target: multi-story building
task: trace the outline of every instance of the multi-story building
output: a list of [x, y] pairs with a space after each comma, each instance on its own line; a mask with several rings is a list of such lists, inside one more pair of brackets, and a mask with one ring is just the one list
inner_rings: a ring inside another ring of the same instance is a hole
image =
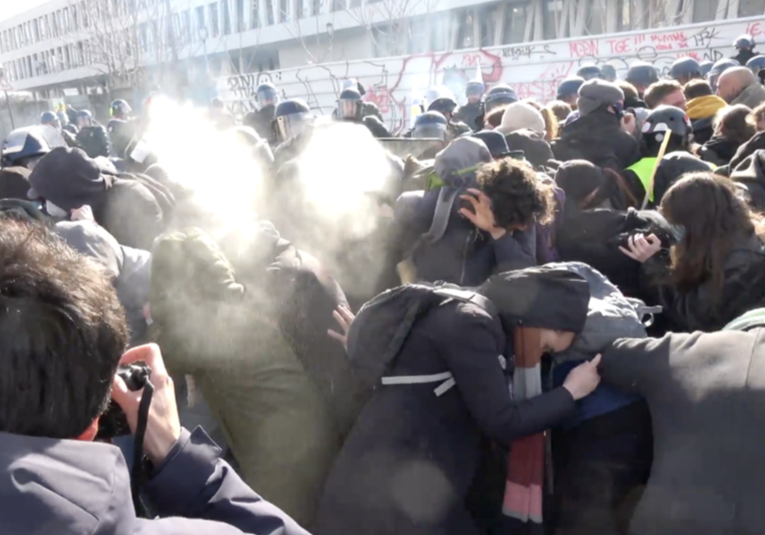
[[491, 47], [551, 39], [566, 38], [761, 15], [765, 14], [765, 0], [514, 0], [498, 2], [491, 0], [53, 0], [0, 23], [0, 60], [14, 89], [38, 92], [47, 99], [74, 93], [86, 94], [89, 88], [116, 88], [137, 85], [165, 84], [168, 76], [181, 88], [212, 86], [212, 80], [221, 76], [285, 69], [312, 64], [462, 49]]

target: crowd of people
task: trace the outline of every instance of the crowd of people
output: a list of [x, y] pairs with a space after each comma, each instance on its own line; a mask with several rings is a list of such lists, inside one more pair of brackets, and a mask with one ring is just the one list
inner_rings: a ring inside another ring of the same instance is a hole
[[[518, 99], [510, 80], [487, 88], [479, 79], [467, 83], [463, 107], [444, 86], [430, 89], [411, 129], [393, 135], [357, 80], [343, 85], [331, 120], [321, 120], [301, 99], [281, 99], [273, 84], [258, 87], [259, 111], [235, 118], [217, 98], [205, 113], [211, 131], [231, 136], [255, 165], [259, 187], [236, 218], [217, 207], [159, 151], [150, 97], [137, 117], [124, 99], [113, 102], [106, 128], [84, 109], [42, 113], [41, 124], [15, 130], [3, 142], [0, 175], [0, 341], [0, 532], [11, 534], [244, 533], [282, 535], [485, 535], [526, 533], [623, 535], [754, 534], [765, 528], [757, 432], [765, 418], [758, 401], [765, 388], [765, 138], [765, 55], [757, 55], [751, 35], [735, 41], [736, 57], [705, 64], [684, 56], [664, 74], [648, 63], [634, 62], [621, 80], [611, 65], [586, 65], [560, 83], [554, 102]], [[343, 197], [339, 161], [321, 157], [341, 126], [364, 164], [350, 169], [353, 183], [373, 174], [382, 180], [330, 220], [326, 204]], [[207, 155], [188, 153], [192, 165]]]

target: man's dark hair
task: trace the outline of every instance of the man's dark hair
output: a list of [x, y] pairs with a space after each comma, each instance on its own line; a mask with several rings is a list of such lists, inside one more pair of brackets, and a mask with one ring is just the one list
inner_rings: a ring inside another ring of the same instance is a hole
[[78, 438], [105, 409], [110, 396], [112, 381], [120, 358], [127, 345], [128, 335], [123, 311], [113, 287], [104, 270], [92, 260], [78, 254], [53, 233], [41, 225], [0, 218], [0, 431], [22, 435], [66, 439]]
[[646, 90], [644, 94], [644, 100], [649, 109], [653, 109], [660, 105], [663, 99], [669, 95], [678, 91], [683, 91], [683, 86], [674, 80], [661, 80], [650, 85]]
[[490, 198], [496, 225], [503, 228], [514, 228], [523, 227], [538, 222], [544, 224], [552, 221], [554, 210], [554, 200], [552, 187], [540, 180], [531, 166], [524, 162], [509, 158], [505, 158], [482, 166], [476, 174], [480, 190]]
[[686, 100], [690, 100], [704, 96], [710, 96], [714, 94], [709, 83], [703, 79], [694, 79], [686, 83], [683, 89]]
[[625, 80], [618, 80], [613, 83], [621, 89], [624, 94], [625, 102], [631, 101], [635, 101], [639, 100], [639, 93], [637, 89], [634, 85], [629, 82]]

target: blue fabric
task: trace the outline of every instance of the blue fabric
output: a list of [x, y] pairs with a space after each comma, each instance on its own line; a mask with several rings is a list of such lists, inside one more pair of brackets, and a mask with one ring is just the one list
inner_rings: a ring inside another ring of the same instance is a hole
[[[625, 393], [610, 386], [601, 383], [590, 395], [576, 402], [576, 410], [573, 416], [562, 425], [563, 429], [569, 429], [578, 425], [582, 422], [608, 413], [629, 405], [641, 399], [638, 395]], [[561, 386], [569, 372], [584, 361], [577, 362], [566, 362], [556, 365], [552, 371], [553, 389]]]

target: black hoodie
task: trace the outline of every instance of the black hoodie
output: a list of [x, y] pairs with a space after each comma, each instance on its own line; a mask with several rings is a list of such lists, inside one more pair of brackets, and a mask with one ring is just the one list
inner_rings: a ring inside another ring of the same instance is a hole
[[735, 182], [743, 185], [747, 188], [751, 206], [757, 211], [761, 211], [765, 210], [765, 150], [760, 149], [755, 152], [740, 162], [736, 168], [731, 173], [730, 178]]

